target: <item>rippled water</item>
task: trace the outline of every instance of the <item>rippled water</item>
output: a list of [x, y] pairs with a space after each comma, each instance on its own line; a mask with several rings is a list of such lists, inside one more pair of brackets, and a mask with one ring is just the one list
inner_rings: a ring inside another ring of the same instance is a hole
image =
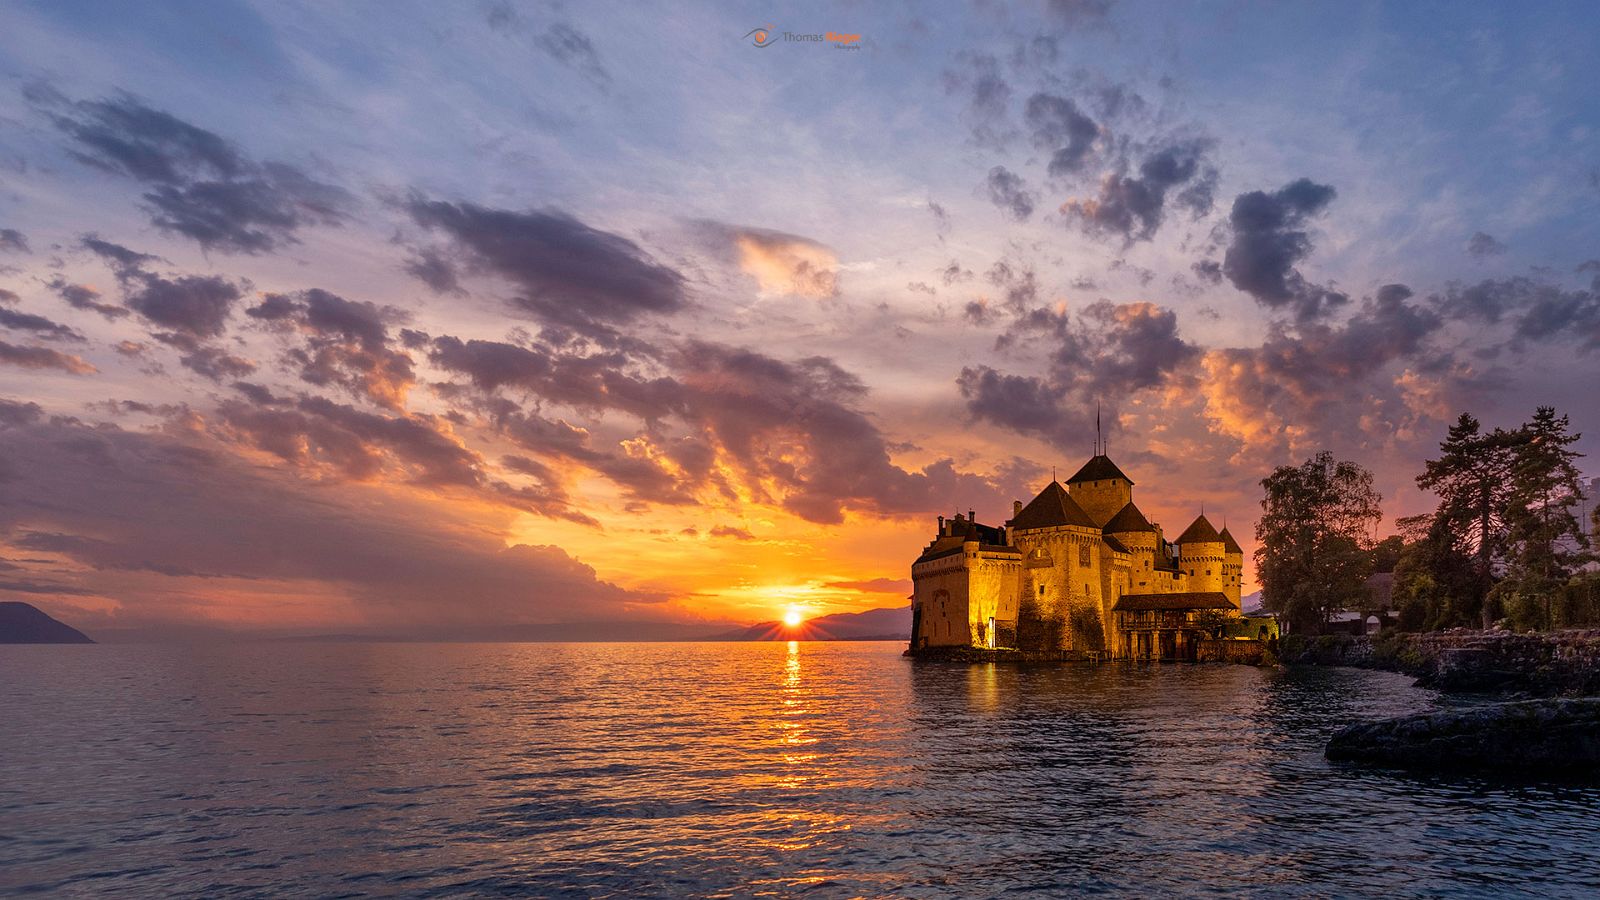
[[972, 896], [1033, 892], [1566, 895], [1584, 893], [1600, 879], [1600, 789], [1423, 777], [1331, 767], [1320, 755], [1324, 738], [1347, 721], [1428, 709], [1440, 701], [1402, 677], [1352, 670], [1269, 671], [1240, 667], [1167, 665], [1022, 669], [913, 663], [899, 657], [900, 644], [776, 644], [450, 645], [261, 644], [220, 647], [0, 647], [0, 888], [73, 894], [382, 894]]

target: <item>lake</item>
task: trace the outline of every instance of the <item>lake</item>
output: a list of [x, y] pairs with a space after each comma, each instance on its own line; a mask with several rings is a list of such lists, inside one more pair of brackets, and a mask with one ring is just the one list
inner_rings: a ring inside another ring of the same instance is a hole
[[89, 895], [408, 895], [987, 896], [1011, 893], [1564, 896], [1588, 893], [1600, 878], [1600, 788], [1414, 775], [1331, 766], [1320, 755], [1326, 737], [1350, 721], [1432, 709], [1443, 701], [1399, 675], [1344, 669], [1280, 670], [1164, 664], [1024, 668], [909, 662], [897, 643], [505, 644], [246, 643], [217, 646], [0, 646], [0, 890]]

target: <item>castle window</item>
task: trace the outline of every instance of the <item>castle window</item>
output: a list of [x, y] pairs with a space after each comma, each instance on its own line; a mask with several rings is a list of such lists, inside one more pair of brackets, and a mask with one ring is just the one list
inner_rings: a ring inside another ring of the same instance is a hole
[[1090, 556], [1088, 544], [1086, 543], [1080, 545], [1079, 556], [1079, 563], [1081, 567], [1088, 567], [1090, 564]]

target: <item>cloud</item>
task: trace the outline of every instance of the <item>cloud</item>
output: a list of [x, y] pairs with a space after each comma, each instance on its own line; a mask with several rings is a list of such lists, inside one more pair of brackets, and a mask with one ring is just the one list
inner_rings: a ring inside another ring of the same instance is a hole
[[746, 529], [727, 525], [717, 525], [712, 528], [709, 533], [713, 537], [723, 537], [744, 541], [755, 540], [755, 535]]
[[1011, 87], [1001, 74], [999, 60], [992, 54], [963, 53], [960, 60], [961, 66], [944, 72], [944, 85], [947, 94], [962, 97], [966, 100], [960, 117], [969, 130], [973, 141], [978, 145], [1002, 150], [1015, 132], [1010, 120]]
[[1347, 296], [1307, 282], [1294, 267], [1312, 250], [1311, 240], [1302, 226], [1326, 209], [1335, 197], [1334, 188], [1301, 178], [1274, 192], [1252, 191], [1236, 197], [1229, 219], [1233, 237], [1224, 255], [1222, 270], [1235, 287], [1255, 298], [1262, 305], [1273, 309], [1290, 308], [1301, 321], [1311, 321], [1348, 302]]
[[244, 296], [239, 286], [223, 277], [185, 275], [171, 279], [144, 272], [125, 293], [125, 304], [153, 324], [196, 338], [216, 337], [223, 333], [234, 303]]
[[31, 369], [57, 369], [76, 375], [87, 375], [98, 371], [95, 367], [80, 357], [40, 346], [18, 346], [0, 340], [0, 363]]
[[71, 328], [54, 322], [42, 316], [21, 312], [0, 306], [0, 327], [21, 331], [30, 331], [49, 339], [80, 341], [86, 340], [82, 334]]
[[1021, 178], [1002, 166], [995, 166], [990, 170], [985, 183], [988, 196], [991, 202], [1015, 221], [1026, 221], [1033, 214], [1035, 198], [1027, 189]]
[[1453, 320], [1470, 323], [1492, 325], [1508, 319], [1512, 322], [1511, 338], [1520, 346], [1529, 342], [1545, 343], [1571, 339], [1583, 353], [1600, 348], [1600, 274], [1596, 274], [1587, 289], [1568, 289], [1547, 281], [1526, 277], [1488, 279], [1469, 285], [1452, 285], [1434, 300], [1441, 312]]
[[41, 542], [76, 564], [58, 586], [113, 601], [112, 613], [82, 612], [85, 626], [186, 625], [200, 621], [228, 626], [289, 628], [372, 627], [414, 635], [454, 628], [649, 616], [660, 596], [632, 593], [600, 580], [593, 570], [556, 547], [508, 543], [503, 520], [483, 517], [482, 510], [359, 485], [323, 484], [314, 489], [281, 473], [250, 464], [200, 435], [134, 432], [67, 421], [32, 421], [6, 431], [7, 456], [14, 476], [0, 485], [0, 543]]
[[569, 328], [592, 338], [614, 334], [612, 326], [632, 321], [645, 314], [672, 314], [686, 305], [685, 279], [675, 270], [657, 262], [633, 241], [589, 226], [564, 213], [540, 211], [517, 212], [462, 203], [430, 201], [414, 195], [407, 204], [407, 210], [418, 224], [451, 237], [457, 255], [451, 264], [499, 276], [521, 290], [511, 304], [552, 326]]
[[827, 582], [823, 586], [827, 588], [872, 593], [884, 593], [900, 595], [906, 595], [911, 591], [913, 586], [911, 580], [885, 577], [881, 577], [868, 580]]
[[738, 255], [738, 263], [741, 270], [754, 278], [763, 293], [782, 294], [823, 299], [837, 296], [839, 292], [839, 260], [832, 250], [810, 239], [781, 232], [737, 226], [722, 226]]
[[1469, 238], [1466, 245], [1466, 251], [1468, 255], [1477, 260], [1482, 260], [1490, 257], [1505, 254], [1506, 246], [1487, 233], [1478, 230]]
[[1113, 6], [1113, 0], [1047, 0], [1046, 9], [1056, 20], [1068, 29], [1095, 27], [1104, 24]]
[[100, 292], [90, 286], [69, 283], [57, 276], [49, 285], [68, 305], [76, 309], [94, 312], [109, 320], [115, 320], [129, 315], [130, 311], [121, 306], [102, 302]]
[[338, 225], [345, 221], [355, 199], [344, 189], [312, 179], [298, 168], [279, 162], [258, 162], [245, 156], [228, 140], [123, 93], [107, 99], [72, 102], [53, 94], [42, 104], [56, 128], [70, 140], [69, 153], [84, 163], [149, 185], [144, 198], [153, 225], [165, 232], [191, 238], [206, 249], [258, 255], [298, 241], [297, 233], [309, 224]]
[[7, 228], [0, 228], [0, 252], [7, 253], [27, 253], [31, 252], [25, 236], [18, 230]]
[[1205, 164], [1211, 146], [1209, 141], [1194, 139], [1171, 143], [1147, 155], [1140, 164], [1137, 177], [1121, 172], [1109, 172], [1102, 179], [1097, 197], [1071, 200], [1062, 205], [1062, 212], [1077, 220], [1086, 233], [1118, 236], [1126, 242], [1151, 239], [1162, 223], [1173, 191], [1182, 188], [1171, 200], [1198, 215], [1208, 212], [1212, 205], [1216, 172]]
[[1084, 308], [1075, 318], [1067, 310], [1009, 305], [1012, 322], [997, 344], [1002, 350], [1042, 339], [1050, 349], [1047, 370], [1041, 375], [1005, 374], [987, 365], [963, 367], [956, 383], [971, 415], [1016, 432], [1063, 441], [1082, 434], [1089, 408], [1105, 402], [1115, 424], [1117, 407], [1144, 390], [1163, 388], [1178, 379], [1200, 359], [1201, 349], [1180, 337], [1175, 312], [1147, 302], [1117, 304], [1102, 300]]
[[364, 301], [351, 301], [322, 289], [313, 288], [290, 295], [268, 293], [258, 305], [246, 310], [247, 316], [267, 324], [296, 343], [285, 352], [285, 362], [297, 369], [302, 380], [318, 387], [333, 385], [386, 409], [403, 410], [407, 394], [416, 381], [411, 355], [390, 345], [389, 325], [408, 321], [408, 315], [400, 309]]
[[1084, 168], [1100, 131], [1099, 126], [1079, 109], [1071, 99], [1042, 92], [1031, 95], [1024, 107], [1024, 118], [1035, 146], [1053, 151], [1047, 173], [1052, 177], [1063, 177], [1075, 174]]

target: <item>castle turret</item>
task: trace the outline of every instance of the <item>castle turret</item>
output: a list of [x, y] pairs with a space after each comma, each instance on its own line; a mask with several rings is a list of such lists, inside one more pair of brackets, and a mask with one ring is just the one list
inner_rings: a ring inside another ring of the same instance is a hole
[[1100, 454], [1091, 458], [1067, 483], [1071, 496], [1098, 526], [1103, 526], [1126, 505], [1132, 502], [1131, 490], [1133, 483], [1106, 455]]
[[1226, 542], [1202, 513], [1178, 538], [1180, 571], [1186, 576], [1186, 589], [1191, 592], [1215, 592], [1227, 594], [1225, 586]]
[[1242, 601], [1242, 581], [1243, 551], [1226, 526], [1219, 534], [1224, 543], [1224, 591], [1236, 608], [1240, 608]]

